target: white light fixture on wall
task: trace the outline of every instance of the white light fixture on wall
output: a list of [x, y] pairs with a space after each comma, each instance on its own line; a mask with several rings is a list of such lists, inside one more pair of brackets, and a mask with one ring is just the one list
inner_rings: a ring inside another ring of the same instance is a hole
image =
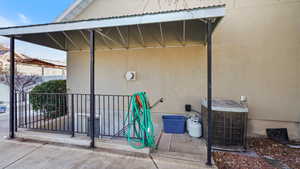
[[128, 71], [125, 75], [125, 77], [127, 81], [136, 80], [136, 72], [132, 71]]

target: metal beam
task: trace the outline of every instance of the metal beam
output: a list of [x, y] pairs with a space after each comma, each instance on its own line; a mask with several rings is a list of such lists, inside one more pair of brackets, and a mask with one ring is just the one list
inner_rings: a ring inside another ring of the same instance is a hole
[[96, 29], [95, 28], [95, 32], [100, 35], [102, 40], [107, 47], [107, 48], [112, 49], [112, 46], [111, 48], [109, 44], [103, 36], [102, 37], [102, 32]]
[[217, 19], [216, 17], [214, 24], [213, 25], [212, 32], [214, 32], [216, 28], [223, 18], [224, 17], [218, 17]]
[[212, 145], [212, 103], [212, 23], [210, 19], [208, 19], [207, 22], [207, 64], [207, 74], [208, 72], [207, 81], [208, 85], [207, 86], [207, 99], [208, 117], [208, 128], [207, 147], [207, 162], [206, 164], [210, 166], [212, 165], [211, 157]]
[[130, 43], [130, 26], [127, 26], [127, 49], [129, 49]]
[[[120, 44], [120, 43], [115, 40], [111, 38], [107, 35], [100, 31], [96, 29], [95, 31], [99, 34], [104, 38], [111, 41], [116, 44]], [[124, 46], [123, 45], [123, 44], [120, 45]]]
[[80, 33], [83, 38], [87, 44], [88, 46], [89, 44], [89, 40], [88, 39], [82, 30], [80, 30]]
[[15, 129], [14, 131], [15, 124], [14, 126], [15, 120], [14, 118], [15, 114], [15, 93], [14, 95], [15, 89], [15, 39], [16, 38], [12, 37], [10, 39], [10, 108], [9, 125], [9, 136], [12, 140], [15, 136]]
[[183, 35], [182, 33], [183, 38], [182, 39], [184, 47], [186, 44], [186, 22], [184, 19], [183, 24]]
[[128, 43], [128, 39], [126, 44], [126, 42], [126, 41], [119, 27], [116, 27], [117, 30], [119, 35], [124, 47], [128, 49], [129, 47], [126, 45]]
[[145, 45], [145, 43], [142, 31], [139, 25], [137, 25], [138, 30], [141, 42], [143, 47], [147, 47]]
[[95, 118], [95, 32], [94, 30], [90, 30], [90, 37], [89, 41], [90, 49], [90, 130], [91, 144], [91, 148], [94, 148], [95, 146], [95, 125], [94, 126]]
[[57, 40], [49, 33], [47, 33], [47, 36], [58, 46], [62, 49], [64, 50], [65, 49], [63, 45]]
[[74, 47], [80, 49], [80, 48], [71, 38], [66, 32], [62, 32], [65, 37], [69, 40]]
[[159, 23], [160, 32], [161, 38], [161, 42], [163, 46], [164, 48], [165, 46], [165, 40], [164, 36], [162, 23]]

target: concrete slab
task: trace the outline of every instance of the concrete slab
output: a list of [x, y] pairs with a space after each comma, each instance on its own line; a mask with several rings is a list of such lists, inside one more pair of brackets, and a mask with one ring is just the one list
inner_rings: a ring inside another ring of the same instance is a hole
[[1, 147], [0, 156], [1, 162], [0, 168], [13, 169], [57, 169], [55, 168], [64, 169], [171, 169], [188, 169], [209, 168], [206, 166], [198, 162], [189, 161], [185, 161], [162, 157], [155, 156], [152, 160], [150, 157], [144, 158], [123, 155], [104, 152], [97, 150], [72, 147], [68, 147], [46, 144], [12, 141], [0, 141], [0, 149]]
[[146, 159], [107, 153], [105, 152], [97, 152], [90, 150], [79, 149], [73, 148], [60, 147], [52, 145], [45, 145], [32, 153], [19, 160], [12, 165], [7, 168], [14, 169], [53, 169], [57, 168], [62, 169], [135, 169], [155, 169], [154, 165], [150, 159]]
[[109, 150], [123, 151], [127, 152], [136, 153], [141, 155], [148, 156], [150, 153], [150, 148], [139, 149], [135, 149], [131, 147], [128, 143], [126, 139], [96, 139], [95, 143], [95, 147], [98, 148]]
[[[197, 138], [193, 138], [186, 134], [172, 134], [162, 133], [161, 136], [158, 146], [158, 148], [152, 155], [155, 160], [157, 160], [157, 163], [162, 163], [167, 161], [170, 162], [175, 163], [179, 165], [184, 164], [195, 167], [208, 168], [205, 164], [206, 162], [206, 145], [204, 140], [202, 139]], [[216, 166], [211, 167], [215, 169]]]
[[158, 157], [160, 158], [154, 157], [154, 160], [159, 169], [216, 169], [218, 168], [214, 165], [211, 167], [210, 167], [204, 164], [206, 163], [197, 162], [183, 161], [181, 160], [177, 161], [176, 159], [164, 158]]
[[206, 152], [207, 148], [204, 139], [194, 138], [186, 134], [182, 135], [184, 134], [177, 135], [179, 134], [175, 134], [172, 139], [171, 150], [175, 151], [173, 152], [178, 152], [192, 154], [205, 154], [206, 156]]
[[16, 137], [19, 138], [34, 140], [40, 141], [58, 143], [75, 145], [80, 146], [90, 147], [90, 139], [87, 137], [71, 137], [70, 135], [60, 134], [51, 133], [43, 132], [38, 132], [30, 131], [22, 130], [24, 131], [19, 131], [16, 133]]
[[170, 134], [162, 133], [162, 134], [157, 146], [159, 150], [160, 151], [169, 152], [171, 147], [171, 144], [172, 134]]
[[40, 144], [29, 145], [27, 144], [21, 144], [14, 142], [3, 140], [1, 141], [0, 142], [0, 168], [4, 168], [15, 162], [17, 160], [31, 153], [37, 149], [42, 145]]

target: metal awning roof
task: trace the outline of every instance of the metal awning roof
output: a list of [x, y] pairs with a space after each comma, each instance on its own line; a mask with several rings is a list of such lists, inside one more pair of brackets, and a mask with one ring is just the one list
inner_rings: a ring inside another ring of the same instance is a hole
[[[163, 0], [159, 1], [155, 0], [128, 0], [124, 1], [114, 0], [103, 0], [99, 1], [95, 0], [76, 0], [69, 8], [65, 10], [63, 14], [59, 16], [56, 20], [56, 22], [76, 20], [75, 19], [81, 18], [80, 15], [84, 14], [87, 9], [92, 11], [100, 5], [103, 9], [112, 9], [108, 10], [103, 11], [103, 10], [97, 12], [97, 14], [92, 12], [87, 17], [97, 18], [112, 17], [117, 17], [135, 15], [141, 15], [157, 13], [161, 13], [173, 11], [189, 10], [199, 8], [206, 8], [223, 6], [226, 4], [224, 0]], [[118, 5], [123, 7], [117, 7]]]
[[152, 14], [143, 15], [135, 16], [117, 17], [109, 18], [104, 18], [85, 20], [65, 22], [52, 23], [48, 24], [42, 24], [25, 26], [21, 26], [4, 28], [0, 28], [0, 36], [8, 36], [30, 34], [41, 33], [58, 32], [74, 30], [81, 30], [99, 28], [113, 27], [134, 25], [143, 24], [157, 23], [168, 22], [197, 19], [208, 18], [221, 17], [225, 15], [225, 11], [224, 7], [215, 7], [213, 8], [204, 8], [171, 12]]
[[[119, 41], [106, 35], [105, 32], [108, 29], [117, 28], [118, 32], [117, 34], [120, 35], [123, 48], [129, 48], [126, 44], [125, 38], [123, 33], [121, 33], [123, 28], [134, 26], [138, 28], [135, 32], [140, 33], [136, 36], [140, 36], [141, 41], [143, 41], [141, 26], [146, 26], [150, 28], [154, 24], [159, 24], [160, 28], [160, 33], [162, 41], [165, 41], [163, 26], [162, 28], [162, 23], [169, 24], [176, 22], [184, 22], [183, 25], [185, 28], [185, 21], [193, 21], [208, 18], [222, 18], [225, 14], [225, 6], [217, 6], [219, 7], [198, 8], [186, 10], [154, 13], [141, 15], [123, 16], [119, 17], [101, 18], [94, 19], [54, 23], [12, 27], [0, 28], [0, 36], [10, 37], [14, 36], [16, 39], [52, 48], [62, 50], [71, 50], [66, 46], [67, 42], [78, 49], [82, 50], [80, 43], [82, 42], [71, 35], [77, 34], [81, 35], [83, 41], [88, 41], [84, 31], [94, 29], [99, 33], [106, 47], [112, 49], [106, 41], [109, 41], [116, 45]], [[206, 29], [203, 24], [196, 29]], [[220, 20], [216, 19], [215, 26]], [[168, 30], [172, 32], [172, 29]], [[164, 47], [164, 44], [160, 45]], [[186, 36], [184, 31], [184, 36]], [[143, 43], [143, 47], [145, 47]]]

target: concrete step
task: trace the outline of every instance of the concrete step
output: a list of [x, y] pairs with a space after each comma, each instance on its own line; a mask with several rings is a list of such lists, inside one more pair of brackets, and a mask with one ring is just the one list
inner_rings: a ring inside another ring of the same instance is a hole
[[[16, 137], [28, 140], [40, 141], [44, 142], [64, 144], [83, 147], [89, 148], [91, 144], [91, 141], [89, 137], [85, 136], [77, 135], [79, 136], [72, 137], [69, 135], [64, 134], [60, 134], [36, 131], [18, 131], [20, 132], [16, 132]], [[150, 154], [150, 148], [139, 149], [135, 149], [133, 148], [128, 144], [126, 139], [118, 138], [105, 138], [97, 139], [96, 137], [95, 142], [95, 147], [109, 152], [130, 155], [138, 155], [146, 157]]]
[[16, 132], [16, 137], [19, 138], [30, 140], [34, 140], [38, 141], [54, 143], [68, 144], [78, 146], [89, 147], [91, 141], [86, 137], [71, 137], [70, 135], [62, 134], [51, 133], [45, 132], [27, 131], [18, 131], [20, 132]]

